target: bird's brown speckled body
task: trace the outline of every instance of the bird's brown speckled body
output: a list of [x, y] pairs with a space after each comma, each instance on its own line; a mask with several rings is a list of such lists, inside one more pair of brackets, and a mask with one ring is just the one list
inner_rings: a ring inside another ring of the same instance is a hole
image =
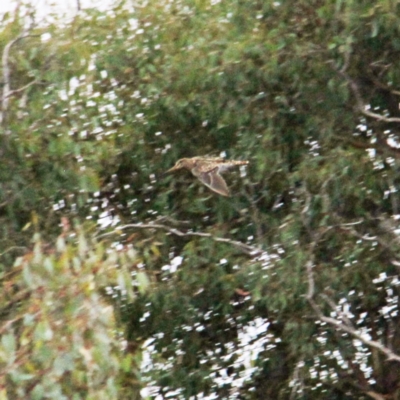
[[229, 160], [221, 158], [194, 157], [192, 158], [184, 158], [177, 161], [174, 167], [173, 167], [166, 172], [170, 172], [184, 168], [190, 170], [194, 176], [195, 176], [205, 185], [218, 194], [225, 196], [229, 196], [229, 190], [224, 179], [222, 178], [220, 174], [229, 168], [234, 166], [247, 165], [249, 161]]

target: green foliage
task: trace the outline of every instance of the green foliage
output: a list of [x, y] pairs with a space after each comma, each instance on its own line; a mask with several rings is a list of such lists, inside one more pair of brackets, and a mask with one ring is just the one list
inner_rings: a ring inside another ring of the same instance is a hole
[[[392, 0], [352, 2], [323, 0], [267, 2], [176, 0], [138, 3], [120, 2], [109, 13], [85, 9], [70, 22], [30, 27], [29, 36], [18, 39], [34, 11], [5, 18], [0, 35], [3, 74], [0, 183], [0, 269], [2, 276], [0, 335], [0, 398], [140, 398], [139, 388], [148, 385], [148, 399], [160, 395], [179, 399], [199, 397], [243, 399], [332, 398], [398, 398], [398, 361], [387, 362], [387, 355], [323, 320], [328, 316], [399, 355], [398, 286], [398, 144], [399, 30], [399, 5]], [[224, 154], [229, 158], [250, 160], [248, 168], [225, 176], [234, 196], [219, 198], [185, 172], [163, 175], [179, 157]]]
[[[131, 263], [129, 252], [121, 256], [117, 253], [108, 251], [102, 245], [90, 242], [80, 233], [71, 232], [59, 237], [55, 246], [44, 242], [36, 234], [33, 250], [18, 258], [11, 271], [2, 277], [3, 289], [0, 301], [2, 320], [7, 322], [3, 324], [0, 351], [0, 362], [2, 373], [2, 385], [6, 390], [6, 398], [110, 398], [115, 398], [120, 389], [118, 382], [119, 376], [124, 369], [126, 356], [122, 350], [123, 345], [117, 333], [120, 328], [115, 323], [113, 309], [102, 293], [108, 285], [120, 284], [122, 276]], [[134, 365], [130, 365], [131, 372]], [[136, 391], [140, 387], [136, 384]]]

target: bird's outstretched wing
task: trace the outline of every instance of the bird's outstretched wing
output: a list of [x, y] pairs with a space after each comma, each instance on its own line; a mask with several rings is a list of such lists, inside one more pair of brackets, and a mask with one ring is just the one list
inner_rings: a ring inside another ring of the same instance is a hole
[[215, 192], [221, 195], [226, 196], [230, 196], [229, 190], [225, 181], [218, 172], [218, 168], [214, 168], [213, 170], [205, 172], [199, 172], [194, 175], [205, 185]]

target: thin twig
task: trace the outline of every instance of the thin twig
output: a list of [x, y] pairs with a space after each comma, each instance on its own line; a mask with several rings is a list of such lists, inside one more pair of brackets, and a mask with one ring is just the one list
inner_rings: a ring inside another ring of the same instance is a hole
[[[244, 195], [248, 201], [250, 206], [252, 216], [252, 221], [255, 227], [255, 235], [257, 242], [261, 242], [263, 235], [263, 231], [259, 210], [256, 203], [258, 203], [253, 199], [255, 198], [254, 185], [250, 183], [250, 184], [246, 186], [248, 187], [250, 192], [249, 194], [245, 188], [244, 193]], [[256, 200], [259, 201], [260, 199]], [[262, 195], [261, 198], [263, 197]]]
[[28, 248], [25, 246], [11, 246], [11, 247], [7, 249], [1, 253], [0, 252], [0, 257], [9, 252], [15, 250], [22, 250], [26, 251]]
[[5, 96], [8, 97], [9, 97], [15, 94], [25, 90], [31, 86], [37, 83], [38, 83], [38, 79], [36, 79], [32, 81], [25, 85], [20, 88], [12, 90], [9, 90], [7, 95]]
[[346, 315], [346, 314], [339, 309], [338, 308], [334, 302], [329, 296], [325, 294], [321, 294], [320, 296], [327, 302], [334, 312], [335, 312], [340, 316], [347, 326], [354, 328], [354, 327], [351, 321]]
[[[377, 87], [387, 91], [394, 95], [400, 96], [400, 91], [396, 90], [395, 90], [390, 86], [380, 81], [379, 78], [385, 73], [386, 73], [389, 68], [393, 66], [393, 64], [391, 63], [382, 65], [381, 61], [377, 61], [370, 64], [371, 69], [378, 67], [380, 68], [379, 75], [378, 73], [378, 78], [372, 73], [370, 69], [367, 69], [367, 73], [369, 78]], [[384, 58], [385, 59], [387, 59], [388, 54], [385, 51]]]

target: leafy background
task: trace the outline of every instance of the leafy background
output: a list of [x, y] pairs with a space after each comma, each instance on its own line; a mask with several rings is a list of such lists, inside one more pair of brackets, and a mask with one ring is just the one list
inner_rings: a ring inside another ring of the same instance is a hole
[[[121, 1], [105, 12], [94, 9], [81, 10], [71, 21], [61, 21], [55, 15], [45, 23], [36, 23], [34, 8], [20, 5], [15, 13], [4, 15], [0, 35], [2, 57], [0, 199], [0, 269], [2, 286], [0, 308], [0, 399], [189, 398], [264, 399], [395, 399], [399, 398], [399, 230], [398, 161], [400, 14], [397, 0], [351, 2], [320, 0], [267, 2], [174, 0], [141, 2]], [[225, 176], [234, 195], [230, 199], [216, 196], [187, 173], [163, 174], [180, 157], [221, 154], [229, 158], [250, 160], [249, 166]]]

